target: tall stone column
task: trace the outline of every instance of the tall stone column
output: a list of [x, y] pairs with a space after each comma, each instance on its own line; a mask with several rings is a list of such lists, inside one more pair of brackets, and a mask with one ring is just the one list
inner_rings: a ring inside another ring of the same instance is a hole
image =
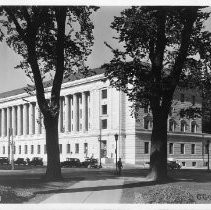
[[18, 105], [17, 108], [17, 133], [18, 135], [22, 135], [22, 118], [21, 105]]
[[69, 99], [70, 104], [69, 115], [69, 119], [70, 121], [69, 120], [70, 127], [70, 131], [73, 132], [73, 98], [71, 95]]
[[77, 94], [74, 94], [73, 97], [73, 128], [74, 132], [77, 132], [78, 130], [78, 107]]
[[6, 132], [8, 137], [9, 133], [9, 128], [11, 128], [11, 121], [10, 123], [11, 116], [10, 107], [8, 107], [7, 110], [7, 131]]
[[91, 117], [90, 113], [91, 115], [90, 110], [90, 91], [87, 96], [87, 110], [86, 108], [87, 112], [86, 114], [87, 118], [87, 130], [91, 129], [90, 128], [90, 124], [91, 126], [90, 121], [90, 115]]
[[35, 111], [35, 134], [39, 134], [39, 130], [40, 124], [39, 125], [40, 120], [39, 115], [39, 108], [37, 103], [36, 102]]
[[70, 107], [70, 103], [69, 96], [65, 96], [65, 132], [69, 132], [69, 124], [70, 120], [69, 118], [70, 114], [69, 116]]
[[84, 133], [86, 130], [86, 94], [84, 91], [82, 94], [82, 129]]
[[42, 128], [42, 134], [45, 134], [45, 128], [44, 121], [44, 117], [42, 113], [40, 113], [41, 115], [41, 121], [42, 125], [41, 130]]
[[17, 118], [16, 113], [16, 108], [14, 105], [12, 108], [12, 121], [13, 135], [15, 136], [17, 132], [16, 122]]
[[0, 137], [2, 137], [2, 109], [0, 109]]
[[34, 124], [33, 125], [34, 115], [33, 117], [34, 114], [33, 109], [33, 105], [31, 102], [29, 105], [29, 134], [32, 135], [33, 133], [33, 126]]
[[1, 124], [2, 128], [2, 137], [5, 137], [6, 135], [5, 128], [6, 130], [6, 113], [4, 107], [2, 110], [2, 119], [0, 120], [2, 120]]
[[27, 128], [28, 124], [27, 115], [27, 104], [24, 104], [23, 107], [23, 135], [27, 135]]

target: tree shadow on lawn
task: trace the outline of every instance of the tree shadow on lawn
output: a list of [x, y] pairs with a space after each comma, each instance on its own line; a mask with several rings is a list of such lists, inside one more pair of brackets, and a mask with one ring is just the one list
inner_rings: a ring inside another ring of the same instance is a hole
[[74, 193], [79, 192], [96, 191], [110, 190], [112, 191], [116, 189], [133, 188], [139, 187], [150, 186], [155, 185], [155, 182], [151, 181], [146, 181], [144, 182], [139, 182], [127, 184], [120, 185], [104, 186], [89, 187], [85, 187], [69, 189], [63, 189], [53, 190], [41, 191], [37, 191], [36, 194], [54, 194], [54, 193], [58, 194], [63, 193]]
[[46, 181], [42, 179], [41, 180], [41, 176], [22, 176], [18, 175], [20, 176], [4, 177], [4, 179], [0, 178], [0, 185], [15, 188], [28, 189], [32, 189], [34, 190], [31, 190], [36, 192], [38, 189], [39, 191], [49, 189], [58, 189], [62, 188], [63, 189], [67, 184], [70, 185], [74, 184], [77, 182], [82, 180], [84, 178], [78, 177], [66, 178], [60, 181]]
[[208, 170], [200, 169], [184, 169], [180, 170], [175, 170], [169, 171], [169, 176], [173, 178], [175, 182], [183, 181], [188, 182], [206, 183], [211, 183], [211, 172], [206, 171]]

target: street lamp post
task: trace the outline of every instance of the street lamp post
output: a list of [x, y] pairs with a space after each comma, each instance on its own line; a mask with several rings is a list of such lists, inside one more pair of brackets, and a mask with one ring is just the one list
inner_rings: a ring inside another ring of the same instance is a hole
[[100, 134], [98, 138], [99, 142], [99, 152], [100, 150], [99, 155], [99, 163], [100, 161], [99, 165], [100, 169], [102, 167], [101, 158], [101, 136]]
[[115, 137], [116, 145], [115, 154], [116, 152], [116, 174], [117, 172], [117, 144], [118, 138], [118, 134], [115, 134], [114, 137]]

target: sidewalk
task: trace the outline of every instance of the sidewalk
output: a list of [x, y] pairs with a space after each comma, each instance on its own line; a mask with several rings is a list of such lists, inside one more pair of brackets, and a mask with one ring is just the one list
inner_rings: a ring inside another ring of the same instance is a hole
[[118, 178], [101, 180], [87, 180], [81, 181], [70, 187], [64, 190], [66, 192], [55, 194], [42, 202], [43, 203], [120, 203], [121, 196], [122, 192], [122, 185], [124, 184], [124, 180], [123, 176]]

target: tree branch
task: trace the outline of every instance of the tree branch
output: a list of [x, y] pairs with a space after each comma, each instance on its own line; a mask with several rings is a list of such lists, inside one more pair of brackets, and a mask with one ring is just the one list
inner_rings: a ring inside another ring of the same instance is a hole
[[26, 41], [26, 38], [25, 33], [23, 28], [22, 30], [22, 28], [18, 22], [14, 14], [10, 8], [8, 7], [3, 7], [4, 9], [13, 21], [16, 27], [17, 32], [19, 33], [23, 41]]
[[51, 95], [51, 101], [54, 106], [59, 107], [59, 101], [61, 86], [63, 80], [64, 68], [64, 50], [65, 32], [66, 13], [67, 8], [63, 7], [56, 7], [56, 19], [58, 27], [57, 39], [56, 50], [56, 72], [54, 78], [52, 90]]
[[171, 73], [170, 77], [172, 80], [171, 82], [173, 90], [171, 91], [174, 91], [179, 81], [183, 66], [187, 56], [190, 40], [191, 35], [193, 30], [193, 25], [197, 17], [197, 14], [198, 8], [191, 8], [186, 11], [185, 10], [186, 16], [186, 17], [184, 21], [184, 27], [181, 36], [181, 43], [178, 55], [175, 60], [175, 62], [172, 73]]

